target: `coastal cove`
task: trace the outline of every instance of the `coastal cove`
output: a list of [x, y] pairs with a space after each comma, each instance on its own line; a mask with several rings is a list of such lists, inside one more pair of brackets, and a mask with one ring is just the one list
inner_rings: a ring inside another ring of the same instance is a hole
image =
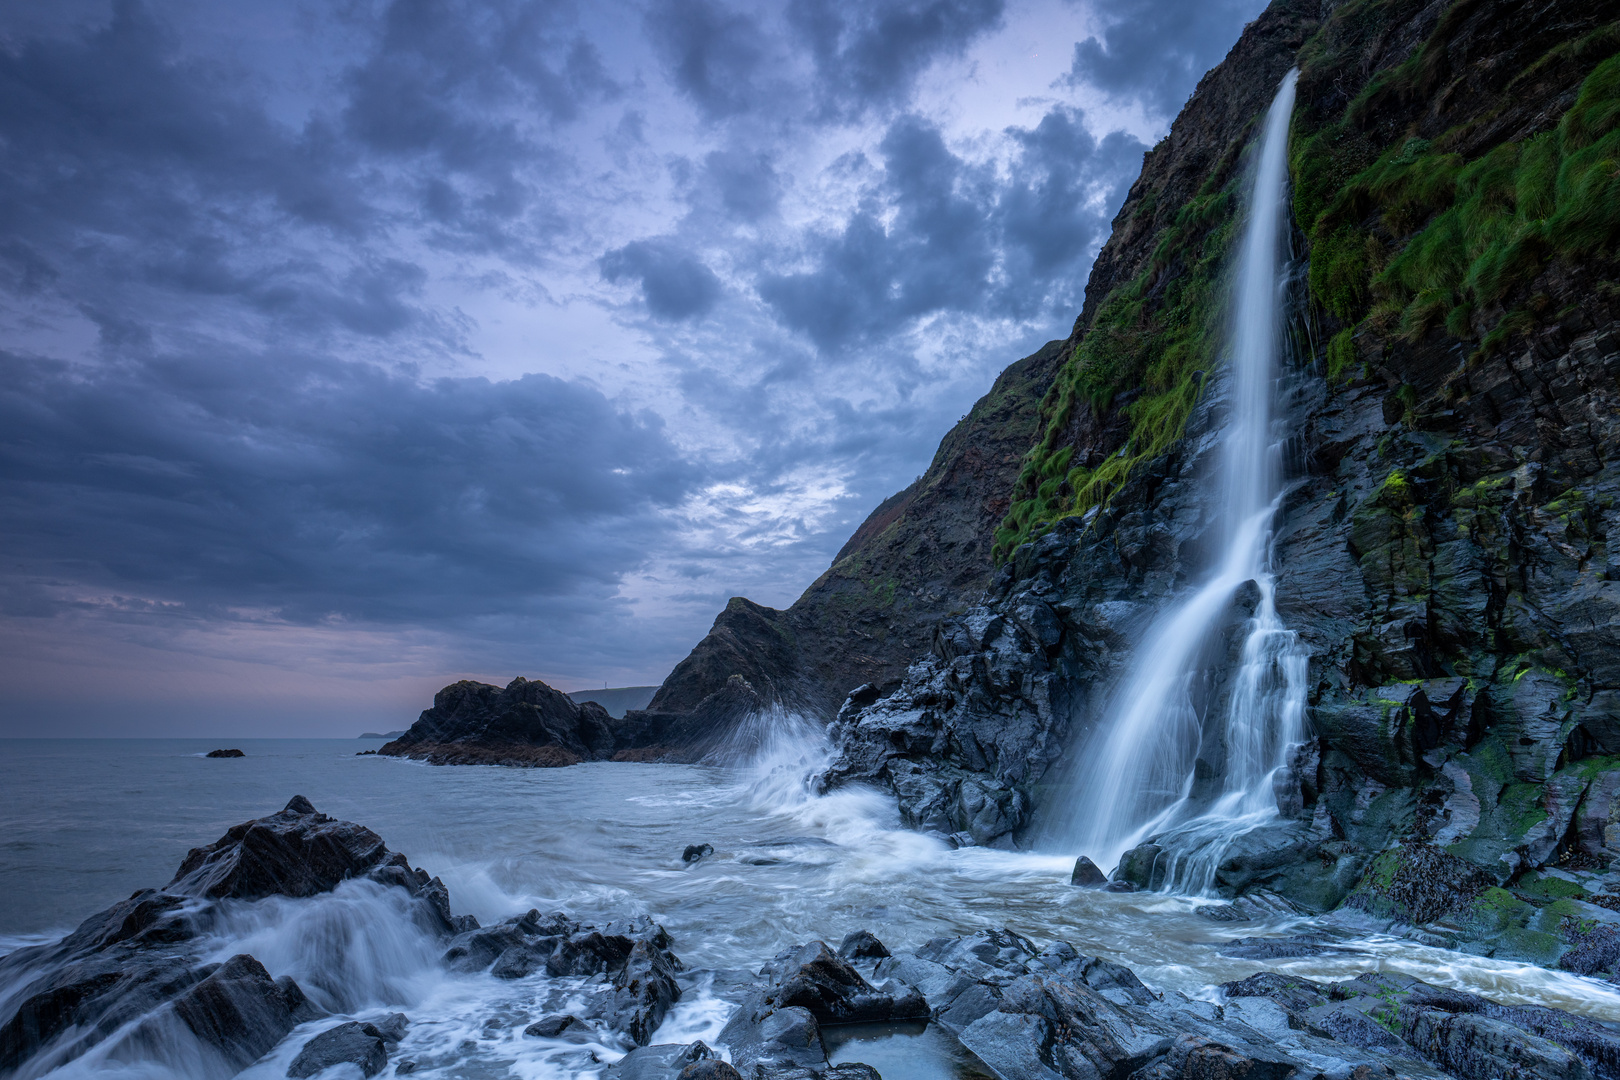
[[[1073, 857], [949, 846], [900, 826], [892, 803], [876, 792], [854, 787], [818, 797], [804, 783], [828, 753], [820, 740], [789, 731], [750, 762], [731, 767], [593, 762], [562, 769], [443, 767], [356, 753], [360, 740], [247, 740], [244, 759], [206, 760], [206, 745], [190, 740], [23, 740], [7, 746], [0, 807], [7, 838], [0, 874], [14, 884], [3, 951], [57, 936], [93, 910], [168, 878], [187, 849], [282, 803], [281, 792], [302, 791], [323, 811], [368, 825], [448, 886], [453, 910], [489, 925], [533, 907], [589, 922], [649, 917], [666, 928], [689, 987], [656, 1042], [714, 1039], [738, 1003], [735, 972], [751, 972], [785, 948], [869, 929], [895, 952], [939, 939], [1006, 927], [1042, 946], [1055, 942], [1128, 966], [1153, 990], [1214, 1001], [1218, 985], [1268, 970], [1331, 982], [1380, 971], [1479, 994], [1498, 1003], [1551, 1006], [1598, 1020], [1620, 1021], [1620, 990], [1600, 980], [1433, 948], [1382, 931], [1381, 925], [1258, 912], [1259, 918], [1218, 921], [1208, 916], [1226, 905], [1153, 893], [1111, 893], [1070, 886]], [[515, 982], [480, 972], [459, 974], [440, 968], [432, 944], [401, 946], [401, 929], [385, 920], [352, 926], [344, 971], [365, 972], [368, 954], [384, 970], [360, 981], [344, 1012], [401, 1009], [442, 1048], [452, 1030], [465, 1030], [454, 1075], [501, 1074], [528, 1052], [535, 1075], [566, 1076], [601, 1070], [558, 1064], [555, 1047], [519, 1037], [545, 972]], [[277, 976], [320, 969], [321, 914], [345, 895], [342, 888], [329, 896], [239, 904], [217, 952], [252, 951]], [[873, 1063], [887, 1078], [958, 1076], [952, 1041], [932, 1028], [855, 1040], [846, 1059]], [[711, 844], [715, 853], [685, 864], [686, 844]], [[322, 1020], [287, 1037], [292, 1049], [330, 1022]], [[1289, 945], [1269, 960], [1256, 938]]]

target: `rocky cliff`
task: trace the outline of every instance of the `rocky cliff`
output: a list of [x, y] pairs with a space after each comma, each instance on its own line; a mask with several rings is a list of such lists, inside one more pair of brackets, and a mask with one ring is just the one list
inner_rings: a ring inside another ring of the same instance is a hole
[[707, 746], [740, 715], [776, 703], [830, 719], [849, 692], [865, 684], [892, 690], [914, 658], [926, 649], [936, 622], [978, 600], [992, 573], [991, 535], [1008, 508], [1008, 495], [1036, 429], [1040, 402], [1072, 342], [1053, 342], [1010, 367], [943, 440], [924, 476], [876, 508], [837, 555], [831, 567], [786, 610], [766, 608], [740, 597], [731, 599], [709, 633], [665, 680], [645, 712], [629, 716], [647, 730], [641, 738], [650, 755], [690, 759], [697, 744]]
[[379, 748], [378, 754], [424, 760], [434, 764], [488, 764], [548, 767], [611, 758], [620, 747], [609, 713], [595, 701], [575, 701], [541, 681], [517, 677], [506, 688], [464, 679], [443, 688], [435, 696], [434, 702], [403, 735]]
[[[1004, 563], [986, 604], [937, 625], [932, 646], [893, 695], [847, 702], [834, 729], [842, 749], [825, 782], [872, 781], [893, 790], [908, 822], [976, 844], [1024, 841], [1082, 764], [1072, 760], [1149, 614], [1206, 570], [1213, 513], [1205, 480], [1225, 405], [1218, 313], [1246, 146], [1284, 71], [1301, 69], [1291, 146], [1299, 287], [1291, 484], [1278, 526], [1279, 610], [1311, 650], [1309, 712], [1314, 733], [1278, 786], [1279, 822], [1237, 843], [1218, 871], [1223, 891], [1274, 890], [1313, 911], [1340, 906], [1431, 925], [1444, 940], [1591, 972], [1615, 970], [1610, 863], [1620, 848], [1620, 546], [1608, 542], [1620, 519], [1620, 285], [1620, 32], [1612, 5], [1578, 1], [1277, 0], [1203, 82], [1166, 140], [1149, 155], [1093, 274], [1077, 340], [1042, 404], [1042, 425], [995, 538]], [[1193, 797], [1224, 767], [1218, 731], [1206, 730]], [[1206, 701], [1218, 701], [1234, 661], [1228, 649], [1201, 672]], [[1115, 875], [1155, 885], [1151, 849]], [[1229, 620], [1231, 646], [1255, 599], [1239, 590]]]

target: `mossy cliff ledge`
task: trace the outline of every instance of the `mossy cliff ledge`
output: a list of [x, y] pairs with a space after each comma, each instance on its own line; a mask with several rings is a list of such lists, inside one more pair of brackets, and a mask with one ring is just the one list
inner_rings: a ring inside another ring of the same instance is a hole
[[[1093, 273], [1076, 340], [1042, 405], [1042, 424], [996, 537], [1003, 565], [984, 604], [935, 628], [933, 647], [892, 695], [847, 701], [834, 730], [841, 749], [824, 782], [872, 781], [894, 791], [906, 821], [971, 844], [1018, 844], [1070, 780], [1068, 771], [1147, 618], [1205, 572], [1217, 520], [1207, 481], [1225, 405], [1218, 309], [1251, 128], [1289, 67], [1301, 69], [1291, 143], [1296, 251], [1303, 256], [1289, 412], [1291, 486], [1277, 524], [1278, 609], [1310, 649], [1309, 740], [1277, 787], [1281, 821], [1237, 843], [1217, 873], [1223, 892], [1272, 890], [1302, 908], [1422, 924], [1448, 942], [1597, 973], [1616, 970], [1611, 863], [1620, 853], [1620, 559], [1620, 32], [1612, 6], [1590, 2], [1276, 1], [1205, 80], [1166, 140], [1148, 158]], [[1216, 717], [1253, 597], [1237, 592], [1224, 655], [1211, 656], [1198, 681]], [[1208, 727], [1193, 797], [1224, 770], [1224, 747]], [[1453, 886], [1428, 899], [1402, 883], [1440, 873]]]

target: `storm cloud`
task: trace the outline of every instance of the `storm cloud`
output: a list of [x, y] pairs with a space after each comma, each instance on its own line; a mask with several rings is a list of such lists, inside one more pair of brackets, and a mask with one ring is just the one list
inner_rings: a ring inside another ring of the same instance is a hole
[[[0, 6], [0, 639], [1, 730], [17, 735], [97, 694], [147, 718], [177, 715], [248, 673], [312, 734], [355, 714], [322, 701], [370, 678], [391, 709], [454, 677], [540, 676], [563, 684], [658, 682], [734, 593], [783, 606], [814, 578], [869, 509], [922, 471], [940, 437], [1003, 367], [1071, 324], [1090, 263], [1149, 143], [1259, 5], [1009, 0], [690, 0], [581, 4], [560, 0], [404, 0], [310, 8], [147, 0]], [[86, 670], [108, 672], [100, 690], [62, 690]], [[1059, 41], [1032, 62], [1026, 41]]]

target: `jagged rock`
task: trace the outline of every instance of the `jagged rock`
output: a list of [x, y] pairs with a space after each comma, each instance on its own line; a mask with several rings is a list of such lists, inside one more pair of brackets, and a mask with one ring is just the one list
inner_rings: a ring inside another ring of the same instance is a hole
[[873, 510], [818, 580], [788, 609], [779, 611], [733, 597], [705, 636], [669, 675], [640, 720], [646, 729], [639, 742], [664, 760], [696, 760], [744, 714], [727, 688], [732, 676], [742, 676], [751, 690], [750, 709], [778, 704], [830, 719], [847, 697], [867, 705], [901, 682], [908, 666], [925, 651], [943, 614], [976, 598], [994, 573], [989, 551], [1024, 453], [1035, 433], [1039, 402], [1072, 342], [1054, 341], [1003, 371], [991, 389], [944, 438], [923, 477]]
[[592, 1041], [597, 1037], [595, 1031], [585, 1022], [570, 1014], [555, 1014], [543, 1018], [525, 1028], [524, 1034], [528, 1036], [548, 1038], [559, 1038], [572, 1041]]
[[728, 1063], [720, 1059], [708, 1058], [693, 1062], [685, 1067], [678, 1075], [678, 1080], [742, 1080], [740, 1074]]
[[928, 1005], [916, 990], [903, 984], [884, 989], [874, 988], [845, 960], [830, 951], [824, 943], [815, 941], [779, 954], [769, 969], [771, 981], [765, 992], [765, 1001], [775, 1008], [804, 1007], [821, 1023], [848, 1023], [916, 1019], [928, 1016]]
[[241, 758], [247, 756], [239, 749], [217, 749], [209, 752], [204, 756], [208, 758]]
[[607, 1017], [613, 1027], [628, 1034], [637, 1045], [646, 1045], [671, 1008], [680, 998], [681, 992], [676, 980], [677, 965], [670, 954], [644, 939], [636, 942], [613, 982], [613, 993]]
[[714, 853], [714, 848], [708, 843], [690, 845], [685, 848], [682, 855], [682, 861], [686, 863], [692, 863], [700, 860]]
[[288, 1068], [287, 1075], [295, 1080], [303, 1080], [327, 1068], [344, 1063], [355, 1064], [367, 1078], [373, 1076], [386, 1068], [388, 1060], [387, 1041], [383, 1032], [373, 1024], [350, 1021], [333, 1027], [309, 1040]]
[[[27, 987], [27, 993], [11, 999], [0, 1025], [0, 1072], [65, 1064], [114, 1035], [130, 1044], [117, 1050], [139, 1060], [153, 1046], [173, 1046], [177, 1031], [195, 1038], [206, 1054], [235, 1072], [254, 1062], [297, 1025], [322, 1015], [291, 977], [273, 979], [255, 957], [240, 954], [221, 964], [205, 963], [202, 952], [214, 900], [313, 896], [359, 876], [408, 892], [419, 906], [423, 924], [449, 933], [477, 925], [473, 919], [451, 917], [445, 887], [388, 849], [371, 830], [319, 814], [307, 800], [296, 796], [282, 812], [233, 827], [216, 843], [189, 852], [166, 891], [143, 890], [88, 919], [59, 942], [20, 949], [0, 959], [0, 985]], [[395, 1015], [373, 1023], [381, 1038], [403, 1033], [404, 1016]]]
[[867, 930], [851, 932], [842, 942], [838, 950], [838, 956], [847, 959], [878, 959], [891, 956], [890, 952], [877, 937]]
[[413, 758], [435, 764], [476, 764], [530, 767], [553, 767], [612, 757], [618, 746], [614, 721], [600, 704], [588, 700], [578, 702], [542, 682], [518, 677], [504, 688], [463, 679], [437, 692], [433, 703], [403, 735], [378, 749], [378, 754]]
[[1089, 858], [1081, 855], [1077, 859], [1071, 875], [1070, 884], [1077, 887], [1090, 888], [1099, 888], [1105, 886], [1108, 881], [1107, 875]]
[[701, 1041], [688, 1044], [665, 1044], [637, 1047], [606, 1069], [603, 1074], [604, 1080], [675, 1080], [685, 1068], [696, 1062], [714, 1059], [715, 1053]]
[[166, 890], [174, 893], [211, 899], [256, 899], [271, 895], [302, 897], [328, 891], [344, 880], [362, 875], [383, 863], [389, 854], [383, 839], [366, 827], [321, 815], [303, 796], [295, 796], [280, 813], [237, 825], [212, 845], [190, 850]]

